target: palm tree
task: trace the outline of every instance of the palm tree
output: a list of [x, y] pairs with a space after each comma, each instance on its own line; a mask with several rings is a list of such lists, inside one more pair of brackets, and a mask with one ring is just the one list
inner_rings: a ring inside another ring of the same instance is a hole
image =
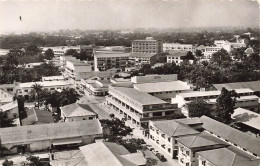
[[30, 96], [33, 98], [37, 98], [38, 104], [38, 109], [40, 105], [40, 94], [43, 90], [43, 89], [42, 85], [35, 83], [36, 84], [32, 85], [32, 90], [30, 92]]
[[76, 103], [77, 99], [78, 101], [80, 96], [74, 88], [65, 88], [67, 89], [63, 89], [60, 96], [60, 100], [61, 106], [67, 105], [69, 104]]

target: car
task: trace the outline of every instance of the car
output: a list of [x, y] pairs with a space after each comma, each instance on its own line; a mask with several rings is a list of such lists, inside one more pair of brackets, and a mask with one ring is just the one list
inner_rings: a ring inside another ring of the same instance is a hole
[[147, 149], [151, 151], [155, 149], [150, 145], [145, 146], [147, 147]]
[[152, 151], [155, 155], [159, 154], [159, 151], [154, 149]]
[[167, 159], [163, 156], [165, 155], [159, 153], [155, 155], [159, 158], [159, 160], [163, 162], [167, 161]]

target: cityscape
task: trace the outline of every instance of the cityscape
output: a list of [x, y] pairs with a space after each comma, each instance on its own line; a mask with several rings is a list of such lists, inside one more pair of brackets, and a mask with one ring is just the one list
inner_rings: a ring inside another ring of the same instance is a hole
[[0, 85], [0, 165], [7, 166], [174, 166], [260, 166], [260, 16], [259, 1], [251, 0], [211, 0], [140, 1], [136, 0], [130, 1], [117, 0], [113, 1], [81, 1], [77, 0], [67, 1], [0, 1]]

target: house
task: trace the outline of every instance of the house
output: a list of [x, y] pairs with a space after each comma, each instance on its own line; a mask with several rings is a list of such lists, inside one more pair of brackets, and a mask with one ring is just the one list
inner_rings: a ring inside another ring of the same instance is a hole
[[45, 110], [41, 110], [37, 108], [33, 108], [35, 107], [31, 108], [26, 108], [25, 113], [26, 111], [26, 117], [22, 118], [20, 116], [21, 121], [21, 125], [24, 126], [28, 125], [43, 124], [50, 123], [54, 123], [54, 120], [51, 112]]
[[238, 108], [234, 110], [234, 112], [231, 117], [236, 124], [239, 128], [242, 131], [252, 133], [256, 135], [258, 138], [260, 135], [260, 116], [259, 114], [246, 109], [240, 108]]
[[110, 108], [111, 108], [121, 114], [128, 120], [142, 129], [148, 129], [148, 124], [149, 120], [160, 119], [166, 119], [168, 115], [170, 115], [177, 111], [177, 105], [174, 105], [166, 102], [158, 98], [148, 94], [144, 92], [142, 92], [133, 88], [125, 87], [117, 87], [109, 86], [109, 94], [110, 95], [106, 96], [106, 101]]
[[36, 84], [42, 85], [43, 89], [50, 90], [61, 90], [66, 88], [70, 86], [71, 86], [71, 82], [67, 81], [45, 81], [43, 82], [33, 82], [19, 83], [15, 88], [16, 93], [17, 91], [17, 96], [24, 96], [26, 101], [27, 100], [29, 99], [29, 92], [33, 89], [32, 86]]
[[11, 102], [13, 101], [13, 95], [1, 89], [0, 90], [0, 106]]
[[81, 166], [85, 165], [92, 166], [105, 166], [109, 165], [114, 166], [145, 166], [146, 164], [146, 160], [142, 153], [141, 152], [135, 153], [130, 153], [126, 148], [121, 145], [115, 143], [109, 142], [97, 142], [99, 143], [95, 143], [79, 147], [79, 150], [70, 151], [64, 152], [57, 152], [53, 154], [53, 160], [49, 163], [53, 166], [61, 166], [68, 165]]
[[256, 160], [244, 153], [242, 153], [239, 151], [233, 148], [218, 148], [220, 149], [215, 149], [198, 152], [199, 157], [198, 160], [198, 166], [208, 166], [212, 165], [217, 166], [259, 166], [260, 162], [260, 160]]
[[260, 140], [243, 132], [242, 132], [227, 125], [212, 119], [206, 116], [202, 116], [200, 119], [203, 123], [202, 128], [204, 128], [206, 132], [217, 138], [218, 138], [224, 141], [230, 145], [256, 158], [260, 158]]
[[223, 141], [219, 139], [212, 136], [206, 132], [202, 132], [202, 133], [195, 135], [178, 138], [176, 139], [178, 143], [179, 152], [178, 155], [178, 163], [182, 166], [197, 166], [198, 164], [198, 152], [226, 147], [230, 146], [229, 145]]
[[[186, 136], [199, 134], [200, 133], [186, 124], [175, 120], [159, 120], [155, 121], [150, 121], [149, 124], [149, 139], [153, 140], [160, 149], [170, 156], [175, 159], [177, 157], [178, 153], [178, 149], [177, 138], [185, 137]], [[183, 122], [187, 120], [190, 121], [187, 119], [182, 119]]]
[[19, 117], [18, 105], [17, 101], [13, 101], [11, 102], [0, 106], [0, 111], [6, 113], [7, 117], [10, 119], [14, 119]]
[[29, 152], [45, 150], [51, 148], [58, 148], [61, 146], [65, 147], [85, 145], [91, 143], [95, 142], [95, 139], [103, 136], [102, 128], [100, 122], [97, 120], [93, 120], [89, 121], [81, 121], [58, 123], [54, 123], [33, 125], [14, 127], [0, 128], [0, 134], [1, 146], [6, 148], [11, 151], [3, 151], [4, 154], [8, 153]]
[[95, 119], [99, 116], [98, 115], [94, 110], [93, 106], [90, 104], [86, 104], [72, 103], [74, 104], [65, 105], [67, 106], [60, 107], [61, 111], [61, 117], [63, 121], [68, 122], [74, 121], [89, 120]]

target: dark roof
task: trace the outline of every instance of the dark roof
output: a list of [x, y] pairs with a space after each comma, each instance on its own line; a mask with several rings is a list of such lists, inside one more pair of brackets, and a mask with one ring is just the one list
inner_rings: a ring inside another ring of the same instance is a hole
[[255, 166], [259, 166], [260, 162], [259, 160], [251, 160], [251, 158], [247, 155], [243, 155], [240, 153], [236, 153], [236, 151], [232, 151], [231, 149], [227, 148], [218, 148], [220, 149], [215, 149], [199, 152], [200, 157], [201, 156], [208, 161], [217, 166]]
[[240, 89], [248, 88], [254, 91], [260, 91], [260, 81], [251, 81], [249, 82], [239, 82], [231, 83], [217, 84], [213, 84], [213, 85], [217, 90], [221, 90], [224, 86], [227, 90]]
[[156, 128], [167, 134], [169, 136], [182, 136], [186, 135], [199, 134], [199, 132], [186, 125], [179, 122], [177, 122], [174, 120], [164, 120], [160, 121], [154, 121], [152, 122]]
[[190, 119], [185, 118], [181, 119], [175, 119], [176, 122], [178, 122], [188, 125], [202, 124], [202, 123], [199, 118], [194, 118]]
[[150, 58], [156, 55], [156, 53], [131, 53], [130, 57], [143, 58]]
[[26, 109], [26, 111], [27, 117], [23, 119], [21, 119], [22, 126], [23, 125], [39, 124], [48, 123], [54, 123], [54, 120], [52, 116], [52, 113], [45, 110], [41, 110], [37, 108], [29, 108], [31, 109]]
[[54, 123], [44, 124], [34, 125], [22, 126], [14, 127], [0, 128], [0, 132], [1, 142], [3, 144], [8, 144], [23, 143], [35, 141], [50, 140], [58, 139], [71, 138], [89, 135], [94, 135], [103, 134], [102, 129], [99, 120], [94, 119], [94, 120], [79, 121], [69, 122]]
[[260, 140], [249, 135], [233, 128], [229, 126], [217, 121], [210, 118], [206, 116], [202, 116], [200, 119], [203, 123], [202, 127], [206, 130], [215, 134], [221, 137], [222, 138], [227, 140], [243, 148], [247, 149], [247, 150], [260, 156]]
[[180, 138], [176, 138], [176, 140], [185, 146], [191, 149], [194, 148], [210, 146], [217, 145], [222, 145], [223, 147], [228, 146], [228, 144], [221, 140], [211, 135], [206, 132], [203, 132], [199, 134], [198, 135], [182, 137]]

